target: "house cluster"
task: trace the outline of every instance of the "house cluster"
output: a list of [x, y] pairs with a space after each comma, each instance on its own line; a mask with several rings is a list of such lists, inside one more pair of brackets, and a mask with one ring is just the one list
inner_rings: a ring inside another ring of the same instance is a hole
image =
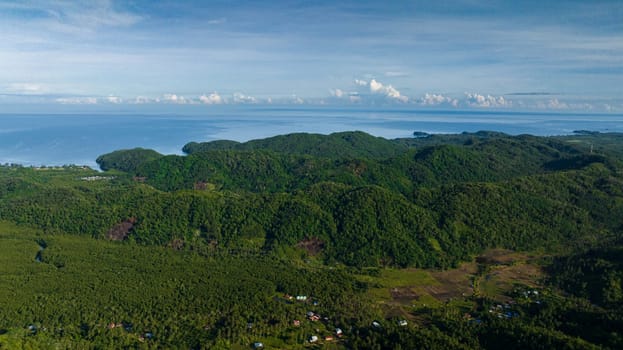
[[306, 315], [309, 320], [315, 322], [320, 320], [320, 315], [315, 313], [312, 311], [308, 311]]
[[311, 301], [314, 306], [320, 305], [318, 304], [320, 303], [316, 300], [313, 300], [306, 295], [299, 295], [293, 296], [289, 294], [284, 294], [283, 298], [289, 301], [294, 301], [294, 300], [298, 302], [307, 302]]
[[539, 291], [535, 290], [525, 290], [527, 291], [523, 291], [521, 295], [525, 298], [528, 299], [533, 300], [538, 304], [540, 304], [540, 300], [538, 300], [540, 293], [539, 295]]
[[[343, 333], [343, 332], [340, 328], [336, 328], [333, 334], [324, 336], [324, 341], [327, 342], [333, 341], [337, 338], [338, 338], [342, 337]], [[308, 338], [308, 342], [311, 343], [315, 343], [319, 341], [320, 339], [317, 335], [313, 335]]]
[[512, 310], [512, 306], [515, 302], [511, 301], [510, 302], [502, 304], [498, 304], [492, 305], [489, 309], [489, 313], [495, 315], [499, 318], [511, 319], [512, 318], [520, 316], [517, 312]]
[[517, 299], [524, 301], [528, 301], [537, 304], [541, 304], [543, 296], [542, 293], [535, 289], [517, 288], [518, 289], [514, 290], [514, 294], [519, 298]]

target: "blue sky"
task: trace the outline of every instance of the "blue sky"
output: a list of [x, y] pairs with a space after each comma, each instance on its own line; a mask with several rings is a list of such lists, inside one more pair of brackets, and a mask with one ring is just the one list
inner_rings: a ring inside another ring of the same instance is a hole
[[532, 1], [469, 0], [437, 1], [125, 1], [0, 0], [0, 105], [111, 105], [134, 106], [164, 104], [264, 104], [403, 105], [432, 108], [481, 108], [597, 111], [602, 112], [623, 112], [623, 1]]

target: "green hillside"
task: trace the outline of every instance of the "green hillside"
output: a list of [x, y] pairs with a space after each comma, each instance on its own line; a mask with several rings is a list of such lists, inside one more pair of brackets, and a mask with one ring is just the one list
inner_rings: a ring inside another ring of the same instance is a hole
[[[146, 149], [120, 150], [97, 158], [103, 173], [80, 167], [39, 168], [0, 166], [0, 266], [0, 348], [248, 348], [258, 340], [268, 348], [483, 348], [621, 348], [621, 265], [617, 259], [623, 231], [623, 169], [618, 134], [596, 134], [561, 137], [512, 136], [490, 132], [421, 136], [411, 139], [385, 140], [358, 132], [327, 135], [295, 134], [241, 143], [223, 141], [185, 145], [186, 156], [164, 155]], [[316, 321], [305, 315], [309, 312], [327, 317]], [[307, 295], [303, 302], [285, 296]], [[343, 337], [336, 337], [335, 327], [344, 330]], [[311, 335], [319, 336], [317, 344], [308, 342]]]
[[339, 158], [385, 158], [394, 156], [406, 150], [405, 146], [379, 137], [375, 137], [365, 133], [356, 131], [357, 132], [341, 132], [328, 135], [301, 133], [296, 133], [239, 143], [231, 141], [193, 142], [187, 144], [183, 147], [183, 151], [188, 154], [217, 150], [265, 150], [289, 154], [302, 154], [322, 157]]

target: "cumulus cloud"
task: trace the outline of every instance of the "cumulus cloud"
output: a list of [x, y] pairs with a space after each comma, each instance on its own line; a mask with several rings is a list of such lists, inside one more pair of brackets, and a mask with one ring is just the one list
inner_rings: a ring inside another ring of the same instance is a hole
[[567, 103], [559, 101], [557, 98], [553, 98], [548, 101], [546, 105], [546, 108], [553, 109], [568, 109], [569, 107]]
[[378, 82], [374, 79], [372, 79], [369, 84], [369, 87], [371, 92], [376, 93], [381, 92], [384, 88], [383, 84], [379, 82]]
[[369, 82], [362, 80], [355, 80], [356, 85], [369, 88], [370, 93], [378, 95], [382, 95], [388, 98], [401, 102], [408, 102], [408, 97], [403, 95], [395, 88], [391, 85], [385, 85], [375, 79], [371, 79]]
[[456, 107], [458, 106], [459, 102], [458, 100], [450, 97], [445, 96], [441, 94], [434, 94], [426, 93], [418, 102], [422, 105], [428, 106], [449, 105]]
[[117, 96], [113, 96], [111, 95], [107, 97], [106, 96], [106, 101], [113, 104], [119, 104], [123, 102], [123, 99]]
[[56, 99], [56, 102], [62, 104], [72, 104], [70, 105], [88, 104], [92, 105], [98, 103], [98, 99], [94, 97], [68, 97], [64, 98], [60, 98]]
[[129, 103], [136, 104], [143, 104], [156, 103], [160, 102], [160, 99], [158, 98], [153, 98], [142, 96], [137, 96]]
[[258, 102], [256, 98], [252, 96], [244, 95], [243, 93], [237, 92], [233, 94], [233, 102], [237, 104], [254, 104]]
[[181, 104], [186, 104], [190, 103], [190, 100], [189, 100], [183, 96], [175, 94], [164, 94], [162, 97], [161, 101], [166, 102], [164, 103]]
[[492, 107], [508, 107], [512, 106], [512, 101], [506, 99], [502, 96], [498, 96], [498, 97], [490, 95], [483, 95], [475, 93], [465, 93], [466, 97], [466, 102], [468, 106], [475, 107], [489, 108]]
[[591, 110], [600, 109], [607, 112], [612, 110], [612, 106], [606, 104], [602, 106], [598, 106], [591, 103], [578, 101], [574, 102], [566, 102], [558, 100], [558, 98], [553, 98], [546, 101], [540, 101], [536, 103], [536, 107], [540, 109], [566, 110]]
[[202, 95], [199, 97], [199, 101], [204, 104], [207, 104], [211, 105], [216, 104], [220, 104], [224, 103], [224, 99], [216, 92], [214, 92], [208, 95]]

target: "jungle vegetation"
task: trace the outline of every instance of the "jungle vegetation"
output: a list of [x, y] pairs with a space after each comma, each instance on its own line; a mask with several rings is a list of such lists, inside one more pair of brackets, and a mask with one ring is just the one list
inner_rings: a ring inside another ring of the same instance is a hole
[[[292, 134], [241, 143], [230, 141], [192, 142], [184, 146], [185, 155], [164, 155], [145, 149], [118, 150], [96, 159], [104, 173], [75, 166], [40, 168], [1, 165], [0, 169], [0, 348], [250, 348], [258, 341], [266, 348], [318, 347], [360, 349], [411, 348], [620, 348], [623, 344], [623, 274], [620, 255], [623, 248], [623, 139], [621, 134], [580, 133], [557, 137], [514, 136], [493, 132], [434, 135], [414, 133], [414, 138], [387, 140], [356, 131], [328, 135]], [[525, 263], [543, 270], [543, 275], [531, 281], [508, 281], [513, 288], [489, 288], [486, 280], [504, 266], [481, 264], [477, 257], [496, 249], [535, 256]], [[421, 271], [459, 271], [467, 264], [474, 267], [465, 283], [471, 290], [447, 298], [414, 291], [415, 284], [435, 282], [413, 279]]]

